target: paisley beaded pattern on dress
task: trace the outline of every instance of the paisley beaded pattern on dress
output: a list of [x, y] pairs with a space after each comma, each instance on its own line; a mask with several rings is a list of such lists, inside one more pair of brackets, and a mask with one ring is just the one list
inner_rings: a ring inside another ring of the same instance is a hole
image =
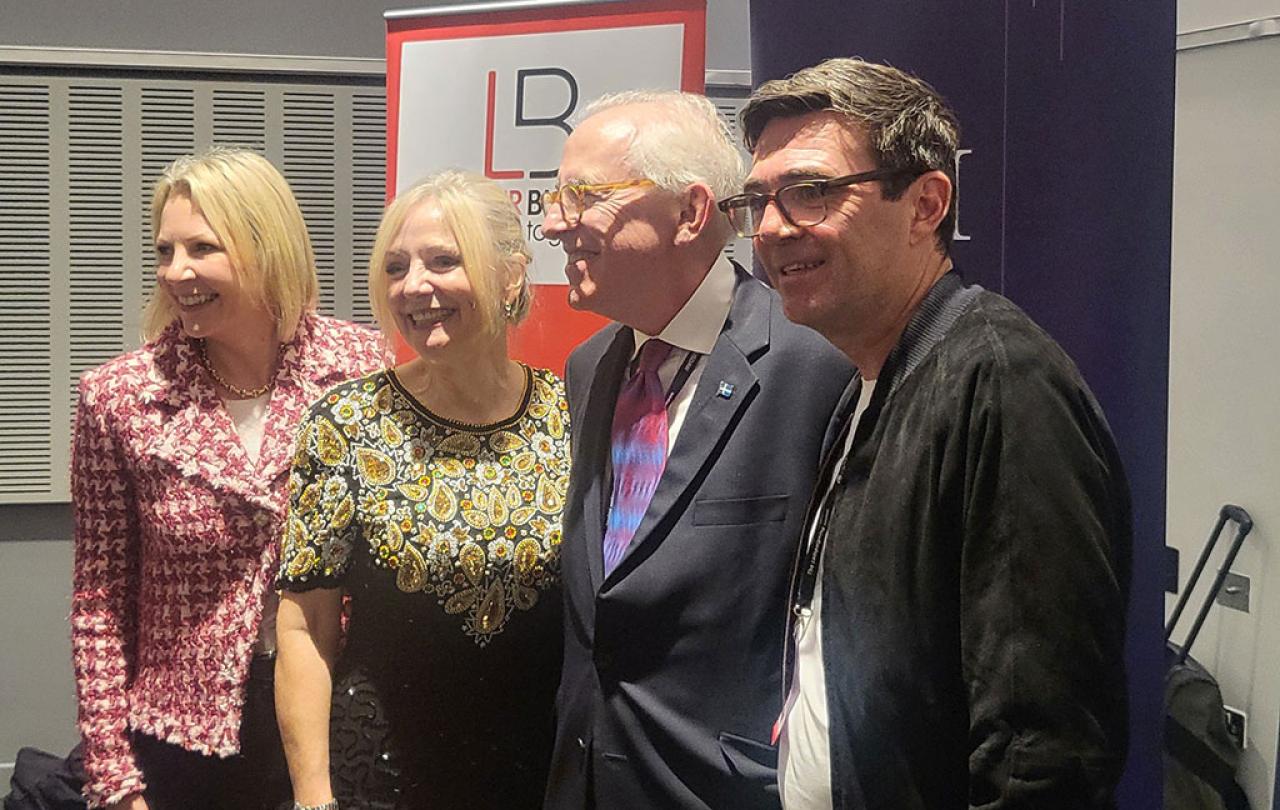
[[401, 387], [393, 372], [383, 371], [332, 389], [311, 410], [301, 429], [290, 481], [290, 510], [283, 543], [280, 584], [337, 585], [355, 553], [369, 553], [375, 566], [386, 571], [400, 591], [432, 597], [446, 614], [458, 616], [460, 629], [482, 647], [504, 629], [515, 612], [532, 609], [542, 593], [558, 582], [561, 515], [569, 474], [567, 407], [562, 382], [548, 371], [526, 369], [526, 393], [518, 414], [502, 423], [474, 427], [445, 420], [426, 410]]

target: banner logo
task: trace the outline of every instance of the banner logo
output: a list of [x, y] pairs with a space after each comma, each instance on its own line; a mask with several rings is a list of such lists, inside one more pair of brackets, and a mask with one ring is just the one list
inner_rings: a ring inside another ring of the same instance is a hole
[[424, 176], [447, 167], [470, 168], [504, 185], [521, 216], [526, 237], [534, 253], [530, 276], [537, 284], [565, 284], [564, 257], [558, 240], [547, 240], [542, 230], [545, 193], [557, 184], [558, 167], [565, 142], [586, 103], [606, 93], [638, 87], [675, 89], [680, 86], [684, 25], [670, 24], [419, 40], [402, 43], [400, 82], [395, 98], [398, 108], [394, 188], [401, 190]]
[[[567, 121], [576, 111], [580, 95], [579, 85], [572, 73], [565, 69], [556, 67], [517, 69], [515, 77], [514, 127], [555, 127], [561, 129], [567, 137], [573, 132]], [[526, 84], [529, 78], [553, 78], [567, 90], [567, 101], [562, 110], [551, 116], [531, 116], [527, 114], [526, 99]], [[486, 121], [485, 136], [484, 173], [488, 178], [500, 180], [522, 179], [527, 175], [524, 170], [516, 169], [502, 170], [494, 167], [493, 162], [497, 100], [497, 71], [489, 70], [487, 78]], [[554, 178], [558, 172], [555, 168], [527, 171], [530, 179]]]

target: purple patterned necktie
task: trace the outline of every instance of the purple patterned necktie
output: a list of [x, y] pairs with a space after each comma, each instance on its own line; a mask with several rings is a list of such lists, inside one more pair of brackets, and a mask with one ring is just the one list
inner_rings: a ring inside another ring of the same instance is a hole
[[665, 467], [668, 439], [668, 421], [664, 392], [656, 371], [672, 350], [672, 345], [651, 338], [641, 348], [637, 370], [623, 385], [616, 403], [611, 432], [611, 454], [613, 470], [612, 498], [603, 545], [604, 572], [607, 577], [622, 559], [645, 513]]

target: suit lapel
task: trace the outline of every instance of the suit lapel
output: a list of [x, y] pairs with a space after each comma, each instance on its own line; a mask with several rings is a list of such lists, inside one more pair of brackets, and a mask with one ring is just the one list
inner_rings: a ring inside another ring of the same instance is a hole
[[603, 557], [602, 546], [611, 494], [612, 479], [610, 458], [612, 417], [622, 379], [634, 345], [631, 329], [619, 326], [607, 348], [589, 373], [590, 382], [582, 408], [581, 428], [575, 423], [572, 447], [574, 476], [580, 475], [583, 488], [581, 517], [587, 557], [593, 588], [598, 590], [603, 580]]
[[737, 415], [755, 395], [760, 382], [750, 364], [768, 347], [770, 303], [767, 290], [757, 281], [739, 271], [733, 306], [723, 329], [711, 353], [702, 360], [705, 366], [658, 486], [625, 556], [604, 584], [619, 580], [647, 557], [689, 506], [697, 482], [719, 454], [718, 450], [728, 438]]

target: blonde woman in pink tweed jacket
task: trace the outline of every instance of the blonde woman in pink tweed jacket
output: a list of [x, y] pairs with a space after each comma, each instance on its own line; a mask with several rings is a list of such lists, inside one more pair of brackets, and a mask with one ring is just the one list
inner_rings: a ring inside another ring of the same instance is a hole
[[287, 182], [269, 162], [247, 150], [218, 149], [170, 164], [155, 189], [151, 207], [158, 282], [145, 316], [146, 345], [83, 375], [76, 419], [72, 468], [76, 550], [71, 625], [89, 805], [130, 810], [276, 807], [290, 792], [272, 704], [275, 596], [270, 583], [277, 567], [278, 537], [287, 505], [286, 485], [296, 426], [308, 405], [330, 386], [383, 366], [384, 344], [372, 331], [316, 315], [317, 281], [306, 226]]

